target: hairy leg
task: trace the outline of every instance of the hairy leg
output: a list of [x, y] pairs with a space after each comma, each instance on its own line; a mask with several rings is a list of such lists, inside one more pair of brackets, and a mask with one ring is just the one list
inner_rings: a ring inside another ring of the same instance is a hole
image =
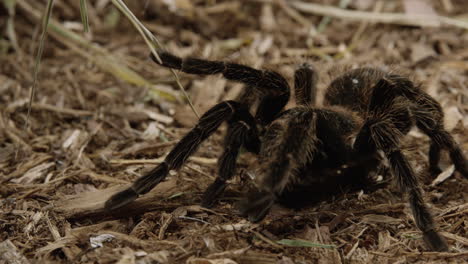
[[429, 171], [431, 175], [435, 177], [436, 176], [442, 172], [441, 168], [439, 167], [439, 163], [441, 155], [441, 149], [439, 146], [436, 142], [432, 140], [430, 145], [429, 154], [428, 152], [429, 160]]
[[197, 150], [198, 146], [212, 134], [220, 126], [223, 121], [234, 122], [244, 122], [250, 127], [256, 127], [253, 118], [248, 114], [248, 110], [240, 103], [233, 101], [225, 101], [216, 105], [206, 112], [200, 119], [198, 123], [189, 133], [185, 135], [169, 153], [162, 163], [145, 175], [136, 180], [129, 188], [114, 195], [105, 203], [105, 208], [109, 210], [115, 209], [123, 206], [133, 201], [140, 195], [147, 193], [163, 180], [164, 180], [170, 170], [179, 170], [188, 158]]
[[[411, 81], [404, 77], [396, 75], [388, 75], [375, 86], [371, 99], [369, 110], [373, 112], [379, 112], [379, 110], [386, 109], [384, 112], [395, 108], [388, 105], [393, 104], [396, 98], [403, 97], [410, 103], [406, 108], [410, 109], [417, 126], [420, 129], [431, 138], [431, 143], [429, 153], [429, 167], [432, 174], [436, 174], [441, 171], [438, 165], [440, 158], [440, 150], [445, 149], [449, 150], [450, 157], [456, 168], [465, 178], [468, 178], [468, 162], [460, 147], [449, 133], [444, 129], [443, 122], [444, 115], [440, 104], [434, 99], [415, 86]], [[403, 112], [400, 110], [396, 110], [391, 116]], [[397, 122], [402, 119], [399, 117], [393, 119]], [[399, 125], [395, 123], [399, 129]]]
[[247, 199], [240, 202], [239, 207], [240, 211], [243, 215], [247, 215], [250, 221], [255, 222], [262, 220], [269, 211], [270, 208], [285, 189], [296, 180], [295, 170], [303, 166], [313, 158], [317, 141], [314, 141], [315, 136], [316, 114], [310, 109], [299, 112], [289, 112], [285, 114], [284, 119], [277, 120], [269, 127], [264, 136], [264, 141], [259, 156], [259, 169], [256, 176], [256, 180], [257, 189], [250, 193]]
[[393, 124], [387, 120], [368, 120], [356, 138], [355, 147], [356, 152], [361, 154], [366, 153], [370, 150], [382, 150], [389, 162], [392, 171], [402, 191], [408, 193], [409, 201], [417, 227], [423, 232], [424, 239], [432, 250], [441, 251], [447, 251], [448, 247], [443, 237], [439, 235], [435, 229], [434, 221], [427, 207], [424, 202], [421, 189], [416, 176], [407, 159], [401, 152], [399, 148], [399, 139], [403, 136]]
[[[270, 123], [287, 103], [290, 95], [290, 89], [286, 79], [276, 72], [268, 70], [258, 70], [241, 64], [218, 61], [212, 61], [195, 58], [181, 58], [165, 51], [160, 51], [159, 55], [162, 61], [162, 66], [179, 70], [186, 73], [203, 75], [222, 74], [226, 79], [240, 82], [246, 84], [247, 89], [255, 89], [262, 94], [260, 103], [256, 114], [256, 118], [261, 125], [266, 125]], [[152, 60], [159, 64], [157, 59], [151, 54]]]
[[[354, 145], [354, 149], [358, 155], [362, 155], [379, 150], [383, 151], [389, 162], [390, 167], [402, 191], [407, 193], [409, 197], [409, 201], [417, 227], [423, 232], [424, 239], [432, 250], [443, 251], [447, 251], [448, 247], [443, 237], [437, 233], [433, 219], [423, 199], [422, 192], [415, 174], [407, 159], [400, 150], [400, 140], [404, 135], [408, 128], [412, 126], [412, 118], [407, 112], [411, 104], [405, 104], [405, 100], [399, 100], [403, 98], [410, 99], [415, 93], [412, 92], [412, 88], [405, 89], [402, 85], [411, 86], [410, 82], [399, 77], [394, 80], [383, 79], [378, 82], [373, 92], [369, 107], [369, 115], [357, 136]], [[399, 88], [394, 85], [401, 85]], [[404, 92], [396, 92], [398, 90]]]
[[[234, 175], [236, 170], [236, 163], [240, 148], [244, 145], [247, 150], [258, 154], [260, 146], [260, 141], [256, 127], [248, 124], [255, 124], [252, 116], [247, 112], [242, 114], [243, 118], [238, 121], [233, 122], [229, 124], [228, 131], [225, 140], [225, 144], [224, 151], [218, 161], [218, 176], [214, 182], [208, 187], [203, 196], [201, 205], [208, 208], [213, 206], [216, 200], [223, 192], [227, 185], [227, 180], [231, 179]], [[250, 119], [249, 123], [242, 120]]]
[[[226, 137], [224, 151], [218, 162], [218, 177], [208, 188], [205, 192], [202, 198], [202, 205], [206, 207], [211, 207], [217, 198], [224, 190], [226, 186], [226, 181], [233, 177], [235, 170], [235, 165], [240, 147], [245, 146], [248, 151], [258, 153], [260, 144], [255, 119], [263, 126], [268, 125], [282, 109], [289, 99], [290, 90], [286, 80], [279, 74], [273, 71], [263, 70], [259, 70], [246, 66], [240, 64], [206, 60], [194, 58], [181, 58], [165, 51], [160, 51], [159, 55], [162, 62], [162, 66], [179, 70], [185, 73], [206, 75], [211, 74], [222, 74], [226, 79], [241, 82], [246, 84], [246, 90], [238, 101], [249, 108], [255, 100], [260, 95], [261, 99], [256, 112], [256, 118], [254, 119], [247, 110], [242, 112], [242, 118], [235, 122], [229, 122], [228, 133]], [[158, 60], [151, 55], [152, 59], [159, 64]]]
[[444, 149], [448, 150], [451, 159], [455, 166], [456, 170], [462, 174], [466, 178], [468, 178], [468, 159], [465, 157], [461, 148], [454, 139], [444, 128], [443, 120], [444, 116], [443, 111], [439, 103], [426, 94], [421, 94], [413, 110], [416, 120], [416, 125], [427, 135], [431, 138], [431, 143], [429, 153], [429, 166], [431, 173], [436, 175], [441, 172], [441, 170], [438, 165], [440, 158], [440, 151]]
[[310, 65], [306, 63], [300, 65], [298, 69], [294, 72], [294, 83], [296, 102], [299, 105], [316, 105], [316, 85], [318, 80], [318, 76], [316, 70]]
[[[432, 144], [436, 145], [436, 147], [440, 148], [444, 148], [449, 151], [449, 155], [451, 159], [455, 166], [455, 168], [460, 174], [466, 178], [468, 178], [468, 162], [461, 149], [452, 136], [448, 132], [441, 128], [441, 129], [429, 132], [428, 135], [432, 138], [433, 142]], [[436, 166], [433, 162], [432, 167]], [[434, 158], [435, 161], [435, 157]]]

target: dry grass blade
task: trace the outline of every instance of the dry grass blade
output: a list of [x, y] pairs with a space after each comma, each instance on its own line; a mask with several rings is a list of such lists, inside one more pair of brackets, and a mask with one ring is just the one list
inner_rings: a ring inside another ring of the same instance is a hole
[[337, 247], [333, 245], [314, 243], [309, 241], [298, 239], [290, 240], [292, 239], [283, 239], [278, 241], [277, 242], [277, 243], [283, 245], [293, 247], [307, 247], [326, 248], [335, 248]]
[[[112, 2], [121, 12], [125, 14], [141, 35], [145, 41], [145, 42], [150, 49], [152, 54], [156, 57], [161, 64], [162, 62], [156, 50], [157, 49], [162, 49], [163, 47], [154, 35], [144, 26], [128, 8], [122, 0], [112, 0]], [[178, 86], [183, 93], [187, 100], [192, 110], [199, 119], [200, 117], [184, 88], [180, 81], [180, 80], [175, 70], [171, 69], [170, 70], [174, 77]]]
[[[105, 71], [109, 72], [119, 79], [120, 79], [138, 86], [151, 87], [159, 97], [172, 101], [177, 101], [177, 95], [161, 90], [156, 90], [153, 84], [125, 65], [125, 62], [118, 60], [104, 48], [94, 45], [84, 38], [61, 25], [61, 24], [51, 19], [48, 25], [52, 36], [74, 51], [90, 60]], [[33, 19], [39, 19], [40, 15], [27, 1], [21, 0], [17, 1], [18, 6], [31, 15]], [[80, 48], [80, 46], [84, 47], [90, 50], [90, 51]]]
[[89, 22], [88, 15], [87, 4], [86, 0], [80, 0], [80, 13], [82, 21], [83, 27], [84, 32], [88, 32], [89, 30]]
[[426, 27], [433, 27], [450, 26], [468, 29], [468, 22], [457, 19], [434, 15], [409, 15], [398, 13], [382, 13], [376, 14], [372, 12], [346, 10], [339, 8], [323, 5], [298, 1], [293, 1], [289, 4], [294, 8], [303, 12], [314, 14], [359, 21], [365, 21], [379, 23]]
[[[329, 16], [325, 16], [327, 17], [323, 17], [317, 28], [317, 32], [323, 32], [326, 28], [327, 26], [330, 22], [331, 21], [331, 17]], [[344, 9], [348, 6], [351, 1], [349, 0], [341, 0], [339, 4], [339, 8]]]
[[14, 0], [7, 0], [3, 1], [3, 4], [8, 11], [8, 16], [9, 16], [6, 23], [6, 34], [10, 40], [11, 44], [14, 48], [16, 52], [18, 52], [21, 57], [24, 55], [22, 51], [19, 46], [16, 34], [14, 23], [15, 9], [16, 1]]
[[53, 4], [54, 0], [48, 0], [45, 12], [43, 16], [42, 23], [42, 31], [37, 54], [35, 60], [33, 78], [33, 83], [30, 92], [30, 98], [29, 102], [27, 115], [25, 127], [26, 128], [28, 127], [30, 115], [31, 111], [37, 84], [38, 74], [43, 51], [44, 47], [45, 39], [47, 35], [47, 31], [52, 11]]

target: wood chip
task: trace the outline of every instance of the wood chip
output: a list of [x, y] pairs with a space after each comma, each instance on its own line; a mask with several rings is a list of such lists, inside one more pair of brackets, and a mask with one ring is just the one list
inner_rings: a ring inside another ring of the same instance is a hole
[[448, 167], [443, 171], [435, 178], [431, 184], [433, 187], [443, 182], [449, 178], [451, 176], [452, 176], [455, 170], [455, 166], [453, 165], [452, 165]]
[[[118, 191], [122, 190], [127, 187], [115, 186], [110, 188], [99, 190], [92, 192], [81, 193], [76, 195], [69, 196], [57, 202], [54, 210], [62, 213], [63, 216], [67, 218], [79, 218], [95, 216], [109, 216], [109, 212], [106, 212], [103, 207], [105, 201]], [[161, 183], [157, 186], [149, 193], [143, 196], [132, 203], [112, 213], [112, 217], [118, 217], [134, 215], [153, 210], [164, 205], [156, 205], [170, 195], [172, 191], [181, 191], [175, 187], [177, 187], [176, 180], [173, 178], [170, 179]]]
[[11, 180], [12, 182], [17, 183], [26, 184], [31, 183], [34, 181], [45, 177], [49, 170], [55, 166], [55, 162], [46, 162], [48, 163], [43, 163], [37, 166], [32, 168], [25, 173], [22, 177], [15, 179]]
[[28, 264], [30, 263], [26, 257], [21, 254], [17, 248], [9, 239], [6, 240], [0, 243], [0, 263], [11, 264]]
[[403, 220], [395, 218], [383, 215], [370, 214], [368, 215], [363, 216], [361, 221], [365, 223], [376, 223], [393, 224], [397, 224], [401, 222]]
[[222, 259], [216, 259], [198, 258], [189, 258], [186, 263], [189, 264], [237, 264], [237, 262], [236, 262], [231, 259], [224, 258]]
[[445, 114], [444, 123], [445, 129], [450, 132], [451, 132], [464, 117], [460, 112], [457, 106], [451, 106], [443, 110]]

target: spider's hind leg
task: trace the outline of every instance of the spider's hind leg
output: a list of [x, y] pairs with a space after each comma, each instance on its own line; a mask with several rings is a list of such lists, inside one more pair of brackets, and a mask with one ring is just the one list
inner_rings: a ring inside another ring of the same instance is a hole
[[[416, 126], [431, 138], [429, 154], [429, 169], [433, 175], [441, 172], [438, 165], [440, 158], [440, 150], [445, 149], [449, 150], [450, 157], [456, 168], [465, 178], [468, 178], [468, 162], [461, 149], [452, 136], [444, 129], [443, 120], [444, 116], [443, 111], [439, 103], [434, 99], [415, 86], [408, 78], [393, 74], [388, 74], [376, 84], [371, 98], [368, 111], [371, 112], [384, 112], [393, 107], [393, 115], [400, 115], [408, 110], [397, 110], [395, 107], [391, 106], [398, 97], [402, 99], [402, 105], [406, 104], [411, 113], [411, 119], [415, 121]], [[410, 124], [403, 122], [398, 122], [401, 118], [393, 119], [397, 121], [395, 124], [404, 135], [408, 131], [403, 131], [399, 125]]]
[[379, 120], [368, 120], [359, 133], [356, 139], [355, 145], [355, 149], [358, 153], [362, 151], [366, 154], [366, 150], [373, 149], [379, 149], [383, 151], [390, 164], [390, 167], [396, 179], [401, 190], [408, 194], [409, 201], [416, 225], [422, 231], [424, 239], [432, 250], [441, 251], [447, 251], [448, 247], [443, 237], [438, 234], [436, 230], [433, 218], [428, 209], [424, 201], [422, 191], [420, 187], [415, 173], [406, 157], [399, 148], [399, 141], [402, 135], [395, 126], [391, 122]]
[[382, 79], [375, 85], [369, 106], [369, 115], [357, 136], [354, 145], [354, 149], [358, 155], [362, 155], [379, 150], [383, 151], [393, 173], [401, 190], [408, 194], [409, 201], [416, 225], [422, 231], [424, 239], [432, 250], [441, 251], [448, 251], [448, 246], [444, 239], [436, 230], [434, 221], [423, 199], [423, 195], [414, 171], [407, 159], [400, 149], [400, 141], [404, 134], [412, 124], [412, 116], [407, 114], [408, 109], [412, 104], [405, 103], [406, 99], [412, 99], [415, 94], [411, 81], [399, 76], [388, 76]]
[[431, 141], [429, 153], [429, 168], [432, 175], [435, 176], [441, 172], [438, 164], [440, 159], [440, 151], [443, 149], [447, 149], [451, 159], [455, 166], [456, 170], [462, 174], [466, 178], [468, 178], [468, 162], [461, 149], [454, 139], [444, 128], [443, 120], [444, 116], [443, 111], [439, 103], [426, 94], [422, 94], [417, 99], [417, 103], [413, 110], [418, 128], [431, 138]]
[[267, 70], [260, 70], [240, 64], [220, 61], [213, 61], [195, 58], [181, 58], [165, 51], [160, 51], [159, 54], [162, 64], [151, 54], [153, 61], [163, 66], [170, 68], [179, 70], [186, 73], [203, 75], [222, 74], [228, 80], [240, 82], [246, 84], [246, 89], [253, 89], [263, 95], [262, 96], [256, 114], [256, 118], [261, 125], [267, 125], [272, 121], [288, 102], [290, 94], [290, 89], [288, 83], [285, 78], [275, 71]]

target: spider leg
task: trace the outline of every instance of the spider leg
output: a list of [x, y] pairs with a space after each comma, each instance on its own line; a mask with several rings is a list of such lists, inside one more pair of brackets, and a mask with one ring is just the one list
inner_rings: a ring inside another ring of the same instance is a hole
[[388, 74], [378, 81], [372, 89], [372, 93], [370, 99], [367, 112], [372, 113], [386, 112], [387, 110], [391, 109], [394, 103], [395, 99], [406, 99], [412, 102], [416, 99], [417, 95], [421, 93], [421, 91], [415, 87], [409, 79], [399, 75]]
[[162, 163], [145, 175], [136, 180], [129, 188], [114, 195], [105, 203], [105, 209], [112, 210], [121, 207], [133, 201], [140, 195], [147, 193], [163, 180], [164, 180], [170, 170], [176, 170], [180, 169], [187, 159], [197, 150], [198, 146], [212, 134], [221, 124], [224, 121], [232, 122], [243, 121], [251, 127], [255, 127], [255, 124], [247, 109], [240, 103], [233, 101], [225, 101], [216, 105], [207, 111], [200, 119], [197, 125], [176, 144], [176, 146], [171, 150]]
[[[440, 158], [440, 150], [445, 149], [449, 150], [450, 157], [456, 168], [465, 178], [468, 178], [468, 162], [461, 149], [452, 136], [444, 129], [443, 120], [443, 111], [439, 103], [428, 95], [414, 86], [410, 80], [404, 77], [396, 75], [387, 75], [376, 84], [369, 105], [369, 112], [383, 112], [384, 109], [389, 109], [389, 104], [393, 104], [394, 100], [399, 97], [409, 100], [412, 104], [408, 107], [416, 122], [417, 127], [432, 139], [429, 152], [429, 168], [432, 174], [436, 175], [442, 171], [438, 165]], [[402, 133], [406, 134], [410, 130], [408, 126], [409, 122], [399, 122], [398, 124], [405, 126], [405, 128], [398, 127]], [[402, 114], [408, 112], [394, 109], [394, 114]], [[396, 118], [397, 121], [402, 118]]]
[[370, 113], [356, 138], [354, 145], [354, 149], [358, 155], [363, 155], [380, 150], [383, 151], [385, 156], [388, 160], [392, 171], [402, 191], [408, 193], [410, 206], [417, 226], [423, 233], [424, 240], [430, 246], [432, 250], [441, 251], [447, 251], [448, 247], [443, 237], [437, 233], [433, 219], [427, 207], [424, 202], [422, 192], [415, 174], [407, 159], [403, 154], [399, 148], [400, 140], [411, 126], [412, 122], [409, 112], [407, 104], [400, 103], [399, 98], [385, 97], [381, 92], [386, 91], [387, 95], [395, 91], [394, 82], [383, 79], [375, 86], [370, 103]]
[[300, 65], [298, 69], [294, 72], [294, 83], [296, 102], [299, 105], [315, 105], [316, 99], [316, 86], [318, 78], [317, 72], [315, 70], [310, 64], [305, 63]]
[[433, 219], [427, 207], [424, 202], [422, 192], [416, 176], [407, 159], [398, 147], [399, 139], [402, 135], [396, 127], [392, 123], [387, 120], [380, 120], [378, 121], [368, 121], [363, 127], [356, 139], [355, 145], [355, 149], [358, 153], [362, 152], [366, 153], [368, 149], [382, 150], [389, 162], [391, 169], [397, 180], [399, 186], [403, 191], [408, 193], [410, 206], [417, 226], [423, 233], [424, 240], [433, 250], [440, 251], [447, 251], [448, 247], [444, 239], [436, 231]]
[[256, 127], [254, 126], [255, 122], [250, 114], [247, 112], [242, 114], [243, 120], [250, 119], [248, 123], [244, 121], [240, 120], [230, 123], [228, 129], [225, 139], [225, 146], [224, 151], [218, 161], [218, 176], [214, 182], [208, 187], [203, 196], [201, 205], [207, 208], [212, 207], [216, 199], [224, 190], [227, 185], [227, 180], [231, 179], [235, 173], [236, 166], [236, 162], [241, 146], [245, 146], [247, 150], [258, 154], [260, 146], [260, 141]]
[[430, 159], [430, 167], [434, 173], [441, 170], [438, 166], [438, 162], [440, 155], [440, 148], [446, 148], [449, 152], [450, 157], [455, 166], [455, 169], [460, 172], [463, 177], [468, 178], [468, 162], [461, 149], [452, 136], [446, 131], [440, 127], [426, 133], [432, 138], [429, 155]]
[[259, 157], [259, 161], [260, 167], [255, 180], [258, 188], [249, 194], [247, 199], [241, 201], [238, 205], [239, 210], [242, 215], [246, 215], [250, 221], [257, 222], [263, 219], [269, 211], [271, 207], [284, 190], [295, 181], [297, 168], [305, 165], [313, 156], [316, 147], [315, 132], [316, 116], [314, 112], [309, 110], [298, 114], [291, 119], [284, 117], [290, 121], [280, 120], [272, 124], [266, 132]]
[[[261, 125], [265, 125], [270, 123], [287, 103], [290, 95], [290, 89], [286, 79], [276, 72], [268, 70], [258, 70], [241, 64], [217, 61], [212, 61], [195, 58], [181, 58], [165, 51], [160, 51], [159, 55], [162, 61], [161, 65], [170, 68], [179, 70], [186, 73], [203, 75], [212, 74], [222, 74], [227, 79], [244, 83], [248, 89], [252, 88], [263, 94], [256, 113], [256, 118]], [[153, 61], [159, 64], [157, 59], [151, 54]]]
[[468, 178], [468, 162], [461, 149], [452, 136], [444, 129], [443, 118], [444, 118], [443, 111], [439, 103], [428, 95], [424, 94], [417, 99], [417, 105], [413, 111], [415, 113], [416, 125], [427, 135], [431, 138], [431, 141], [429, 153], [429, 167], [432, 174], [435, 175], [439, 174], [441, 170], [438, 165], [440, 158], [440, 150], [445, 149], [449, 150], [450, 157], [455, 166], [456, 170], [460, 172], [465, 178]]

